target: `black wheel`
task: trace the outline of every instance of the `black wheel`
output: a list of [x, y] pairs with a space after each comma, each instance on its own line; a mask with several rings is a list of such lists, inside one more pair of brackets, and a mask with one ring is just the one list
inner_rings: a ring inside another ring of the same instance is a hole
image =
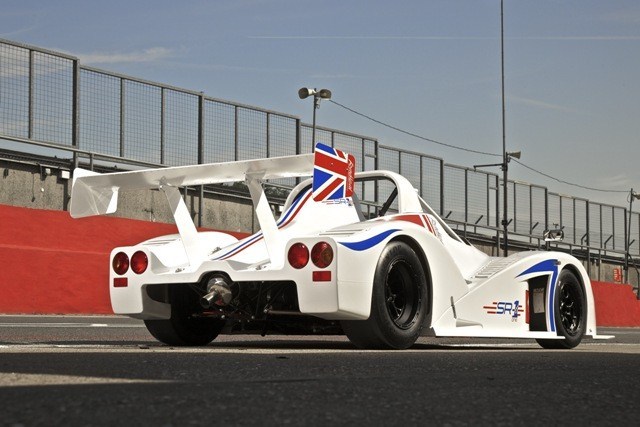
[[570, 271], [565, 269], [560, 274], [558, 281], [554, 302], [554, 314], [556, 330], [559, 335], [564, 337], [564, 339], [538, 339], [537, 341], [543, 348], [552, 349], [570, 349], [576, 347], [581, 341], [585, 332], [585, 326], [587, 318], [587, 312], [586, 301], [582, 287], [575, 274]]
[[369, 319], [360, 321], [341, 321], [343, 330], [352, 343], [360, 348], [381, 349], [406, 349], [413, 345], [419, 336], [428, 312], [428, 290], [426, 276], [420, 260], [414, 251], [404, 242], [397, 241], [389, 243], [382, 253], [377, 265], [374, 280], [372, 293], [371, 312]]
[[169, 293], [171, 308], [171, 318], [159, 320], [144, 320], [145, 325], [152, 336], [162, 343], [173, 346], [200, 346], [207, 345], [216, 338], [224, 326], [224, 321], [216, 318], [194, 317], [193, 314], [201, 311], [199, 304], [199, 295], [187, 285], [170, 286]]

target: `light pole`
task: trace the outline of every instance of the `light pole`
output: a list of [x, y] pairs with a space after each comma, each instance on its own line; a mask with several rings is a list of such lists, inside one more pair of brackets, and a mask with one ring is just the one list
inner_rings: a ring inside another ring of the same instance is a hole
[[504, 257], [508, 256], [508, 226], [509, 224], [507, 208], [508, 209], [507, 197], [508, 191], [508, 164], [512, 158], [519, 159], [521, 158], [521, 151], [509, 152], [506, 151], [506, 147], [503, 143], [503, 162], [501, 163], [490, 164], [474, 165], [474, 169], [485, 167], [493, 167], [500, 166], [503, 172], [503, 214], [501, 223], [503, 227], [504, 253]]
[[332, 95], [330, 89], [322, 89], [318, 90], [314, 88], [302, 88], [298, 90], [298, 95], [300, 99], [305, 99], [310, 96], [313, 96], [314, 100], [313, 111], [312, 138], [312, 147], [316, 146], [315, 145], [316, 119], [316, 110], [319, 109], [320, 103], [320, 99], [330, 99]]
[[[502, 127], [503, 163], [502, 167], [503, 171], [503, 219], [502, 221], [504, 237], [504, 257], [508, 256], [508, 222], [507, 213], [508, 205], [507, 201], [508, 197], [508, 164], [510, 159], [506, 149], [505, 108], [504, 60], [504, 30], [503, 7], [503, 0], [501, 0], [501, 83], [502, 105]], [[520, 158], [520, 152], [517, 152], [518, 156], [515, 158]]]
[[[640, 199], [640, 193], [636, 193], [631, 187], [629, 195], [629, 209], [627, 229], [625, 259], [625, 282], [628, 283], [629, 281], [629, 259], [636, 266], [630, 253], [631, 239], [632, 209], [634, 199]], [[640, 299], [640, 283], [638, 283], [637, 297]]]

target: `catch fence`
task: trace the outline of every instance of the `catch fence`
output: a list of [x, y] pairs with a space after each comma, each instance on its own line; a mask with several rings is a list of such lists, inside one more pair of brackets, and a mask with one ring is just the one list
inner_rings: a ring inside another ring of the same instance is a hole
[[[201, 93], [81, 65], [76, 57], [0, 39], [0, 139], [7, 141], [29, 142], [70, 152], [76, 165], [84, 159], [118, 161], [126, 164], [174, 166], [290, 155], [312, 152], [312, 128], [295, 116], [207, 96]], [[499, 247], [501, 234], [502, 180], [497, 174], [445, 163], [443, 159], [426, 154], [380, 145], [377, 139], [325, 127], [316, 127], [316, 139], [351, 153], [356, 157], [358, 170], [388, 169], [402, 174], [414, 185], [424, 199], [462, 234], [486, 239]], [[633, 257], [640, 257], [640, 215], [623, 207], [607, 205], [576, 197], [554, 193], [539, 185], [508, 181], [509, 238], [511, 244], [532, 247], [547, 247], [542, 238], [544, 230], [563, 229], [565, 240], [553, 246], [576, 253], [584, 258], [609, 256], [627, 261], [627, 251]], [[380, 184], [356, 188], [360, 197], [372, 207], [385, 201], [391, 190]], [[279, 180], [279, 184], [291, 185], [293, 180]], [[630, 237], [627, 242], [627, 228], [630, 224]]]

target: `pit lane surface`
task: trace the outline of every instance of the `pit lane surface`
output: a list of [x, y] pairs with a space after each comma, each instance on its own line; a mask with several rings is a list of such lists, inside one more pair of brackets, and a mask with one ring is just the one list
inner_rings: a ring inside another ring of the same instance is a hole
[[531, 341], [444, 339], [423, 338], [408, 351], [356, 351], [344, 337], [222, 336], [205, 348], [173, 348], [157, 344], [139, 321], [118, 317], [26, 317], [0, 316], [0, 425], [159, 425], [163, 426], [219, 424], [244, 425], [324, 425], [329, 424], [412, 425], [430, 423], [438, 425], [492, 424], [511, 425], [531, 424], [610, 425], [625, 423], [635, 425], [640, 415], [640, 373], [640, 329], [600, 329], [600, 333], [617, 335], [613, 341], [585, 341], [576, 349], [568, 351], [545, 351]]

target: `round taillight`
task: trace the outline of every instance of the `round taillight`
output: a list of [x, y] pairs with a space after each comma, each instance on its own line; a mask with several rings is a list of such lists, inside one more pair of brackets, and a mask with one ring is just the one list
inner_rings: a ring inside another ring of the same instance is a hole
[[314, 265], [315, 265], [319, 268], [325, 268], [330, 265], [333, 260], [333, 250], [329, 243], [325, 242], [320, 242], [315, 244], [311, 252], [311, 259]]
[[288, 252], [288, 260], [290, 265], [296, 269], [300, 269], [304, 267], [308, 264], [309, 258], [309, 253], [308, 249], [305, 244], [300, 243], [296, 243], [291, 246]]
[[131, 261], [131, 269], [137, 274], [142, 274], [147, 269], [148, 265], [148, 258], [146, 254], [142, 251], [138, 251], [133, 254]]
[[115, 273], [119, 275], [123, 275], [128, 271], [129, 265], [129, 259], [127, 255], [123, 252], [118, 252], [114, 257], [112, 263], [112, 267]]

